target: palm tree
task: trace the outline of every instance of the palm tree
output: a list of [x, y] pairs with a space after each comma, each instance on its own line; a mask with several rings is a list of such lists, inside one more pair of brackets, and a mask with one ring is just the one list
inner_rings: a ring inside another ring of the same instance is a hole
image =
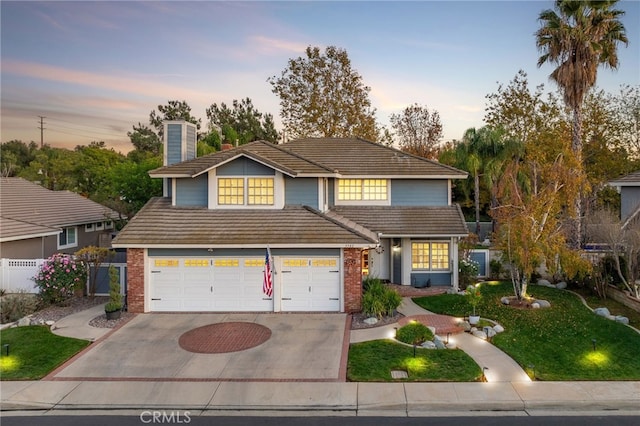
[[[536, 45], [541, 54], [537, 64], [539, 68], [547, 62], [557, 66], [551, 74], [550, 79], [556, 82], [562, 92], [565, 104], [572, 109], [573, 117], [572, 140], [572, 148], [578, 163], [582, 165], [582, 106], [586, 93], [596, 84], [597, 70], [600, 64], [615, 70], [618, 66], [617, 43], [628, 43], [625, 28], [619, 19], [625, 12], [613, 8], [617, 0], [596, 1], [592, 0], [555, 0], [555, 10], [544, 10], [539, 16], [542, 26], [536, 33]], [[581, 198], [579, 195], [574, 203], [575, 215], [573, 247], [578, 249], [581, 239], [580, 217], [581, 213]]]

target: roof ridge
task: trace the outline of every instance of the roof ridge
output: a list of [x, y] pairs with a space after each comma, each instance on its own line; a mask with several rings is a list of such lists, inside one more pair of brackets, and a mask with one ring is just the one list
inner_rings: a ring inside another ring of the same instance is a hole
[[[348, 231], [356, 234], [363, 238], [367, 239], [374, 243], [379, 243], [376, 233], [372, 231], [354, 221], [348, 219], [334, 212], [332, 214], [338, 217], [343, 221], [337, 219], [337, 218], [326, 214], [312, 207], [305, 205], [301, 206], [307, 210], [339, 226]], [[364, 230], [370, 232], [368, 236], [366, 232], [359, 231], [358, 227]], [[349, 226], [349, 223], [352, 223], [356, 225], [356, 227]]]
[[[281, 151], [294, 156], [297, 158], [317, 166], [323, 168], [328, 171], [332, 173], [334, 173], [338, 172], [338, 171], [327, 166], [321, 163], [314, 160], [311, 160], [301, 155], [294, 151], [290, 148], [286, 148], [278, 144], [274, 145], [274, 146], [281, 150]], [[287, 144], [282, 144], [285, 145]]]

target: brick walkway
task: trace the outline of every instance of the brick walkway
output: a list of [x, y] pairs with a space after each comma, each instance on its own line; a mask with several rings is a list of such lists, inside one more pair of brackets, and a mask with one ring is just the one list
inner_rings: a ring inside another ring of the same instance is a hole
[[448, 287], [438, 287], [440, 286], [417, 288], [406, 285], [386, 284], [387, 287], [395, 290], [403, 297], [416, 297], [436, 295], [446, 293]]
[[436, 334], [442, 335], [448, 333], [456, 334], [464, 331], [463, 327], [460, 326], [457, 319], [451, 316], [432, 314], [427, 314], [423, 315], [415, 315], [401, 318], [398, 323], [401, 327], [412, 321], [418, 321], [424, 325], [434, 327], [436, 330]]
[[259, 324], [244, 322], [226, 322], [207, 325], [193, 329], [181, 335], [179, 339], [179, 344], [181, 348], [187, 351], [197, 353], [225, 353], [245, 350], [259, 345], [267, 341], [271, 336], [271, 330], [268, 328]]

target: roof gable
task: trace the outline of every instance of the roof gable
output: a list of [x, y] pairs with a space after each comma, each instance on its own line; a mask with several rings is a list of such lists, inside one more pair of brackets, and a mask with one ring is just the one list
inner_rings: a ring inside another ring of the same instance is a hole
[[612, 181], [611, 180], [609, 184], [612, 186], [619, 186], [617, 187], [626, 186], [640, 186], [640, 170], [638, 170], [629, 174]]

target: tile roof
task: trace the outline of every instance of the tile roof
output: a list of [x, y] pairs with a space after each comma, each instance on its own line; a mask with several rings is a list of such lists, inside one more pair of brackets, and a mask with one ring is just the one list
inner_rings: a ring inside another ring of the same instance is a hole
[[303, 174], [316, 176], [321, 175], [335, 175], [334, 171], [326, 167], [303, 158], [299, 155], [286, 150], [279, 145], [264, 141], [256, 141], [234, 148], [214, 153], [191, 160], [168, 166], [164, 166], [149, 172], [151, 177], [167, 177], [196, 176], [240, 156], [245, 156], [292, 176]]
[[131, 220], [112, 242], [113, 247], [239, 247], [290, 247], [298, 245], [302, 247], [341, 247], [349, 244], [358, 247], [367, 247], [376, 243], [378, 236], [365, 229], [355, 230], [310, 208], [302, 206], [292, 206], [277, 210], [268, 210], [262, 209], [212, 210], [205, 207], [171, 207], [169, 198], [154, 198]]
[[46, 226], [8, 218], [0, 217], [0, 242], [5, 242], [29, 238], [33, 238], [52, 235], [56, 235], [61, 232], [60, 228]]
[[41, 235], [56, 228], [103, 221], [107, 218], [118, 218], [118, 213], [113, 210], [70, 191], [51, 191], [39, 185], [21, 178], [0, 178], [0, 215], [2, 219], [2, 228], [0, 232], [0, 239], [11, 238], [16, 239], [21, 235], [28, 236]]
[[464, 218], [458, 204], [449, 206], [427, 207], [379, 206], [337, 206], [332, 208], [330, 214], [335, 216], [339, 221], [339, 217], [344, 217], [386, 237], [400, 236], [425, 237], [450, 236], [465, 236], [469, 233]]
[[610, 185], [615, 186], [640, 186], [640, 170], [639, 170], [609, 182]]
[[384, 145], [358, 138], [307, 138], [291, 141], [281, 146], [286, 149], [299, 154], [304, 157], [338, 170], [341, 175], [372, 175], [414, 177], [422, 178], [427, 177], [466, 178], [467, 173], [449, 166], [404, 152]]
[[225, 163], [238, 156], [246, 156], [292, 176], [306, 175], [311, 176], [394, 176], [410, 178], [465, 178], [467, 173], [449, 166], [372, 142], [357, 138], [306, 138], [278, 145], [263, 141], [258, 141], [177, 164], [156, 169], [148, 173], [153, 177], [192, 177]]

